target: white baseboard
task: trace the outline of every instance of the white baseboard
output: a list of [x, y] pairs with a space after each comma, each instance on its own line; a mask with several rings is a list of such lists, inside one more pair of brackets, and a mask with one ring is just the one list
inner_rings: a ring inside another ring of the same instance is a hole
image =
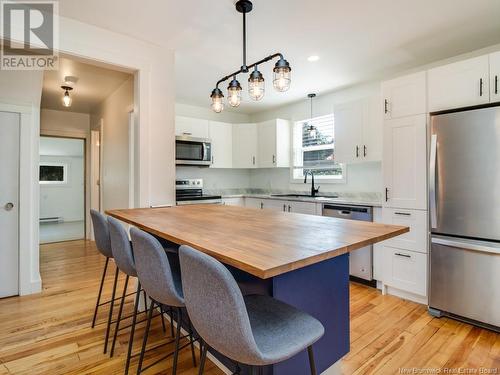
[[403, 299], [412, 301], [424, 305], [428, 305], [428, 297], [401, 290], [390, 286], [386, 285], [379, 281], [377, 281], [377, 289], [381, 290], [383, 294], [387, 294], [395, 296]]

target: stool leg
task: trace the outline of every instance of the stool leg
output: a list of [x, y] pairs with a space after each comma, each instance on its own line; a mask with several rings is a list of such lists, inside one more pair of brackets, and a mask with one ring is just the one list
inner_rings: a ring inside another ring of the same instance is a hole
[[144, 312], [147, 317], [148, 311], [148, 307], [146, 291], [144, 290], [143, 290], [144, 306]]
[[162, 305], [160, 305], [160, 313], [161, 317], [162, 329], [165, 334], [166, 331], [166, 327], [164, 317], [164, 310]]
[[181, 334], [182, 317], [180, 308], [177, 308], [177, 326], [175, 340], [175, 348], [173, 361], [172, 374], [176, 375], [178, 359], [179, 349], [180, 336]]
[[119, 271], [118, 267], [116, 267], [114, 282], [111, 300], [110, 302], [110, 306], [108, 320], [106, 331], [105, 341], [104, 348], [104, 354], [108, 353], [107, 352], [108, 343], [112, 318], [114, 303], [116, 292], [117, 283], [118, 279]]
[[174, 333], [173, 320], [173, 310], [171, 306], [169, 309], [170, 323], [171, 337], [174, 337]]
[[191, 349], [192, 359], [194, 367], [198, 366], [197, 365], [195, 352], [194, 343], [194, 338], [192, 326], [190, 320], [188, 316], [188, 326], [190, 343]]
[[150, 307], [148, 311], [148, 317], [146, 326], [143, 339], [143, 342], [141, 350], [139, 362], [137, 370], [137, 375], [139, 375], [140, 374], [142, 370], [142, 366], [146, 349], [147, 342], [151, 323], [154, 307], [154, 302], [155, 301], [151, 300]]
[[198, 375], [203, 375], [205, 363], [206, 362], [207, 350], [207, 345], [200, 337], [200, 346], [201, 350], [200, 363]]
[[98, 311], [99, 306], [104, 283], [109, 261], [109, 257], [106, 257], [106, 260], [102, 276], [100, 285], [97, 299], [94, 313], [91, 327], [94, 328]]
[[110, 357], [113, 357], [114, 353], [115, 346], [118, 333], [124, 305], [129, 279], [129, 275], [126, 276], [126, 277], [122, 295], [119, 310], [115, 328], [110, 354]]
[[140, 282], [138, 282], [137, 291], [135, 301], [133, 316], [129, 341], [128, 348], [126, 363], [125, 371], [125, 375], [128, 375], [130, 364], [132, 350], [135, 331], [135, 327], [137, 319], [138, 306], [139, 304], [141, 292], [141, 287]]
[[309, 346], [308, 349], [308, 354], [309, 358], [310, 368], [311, 375], [316, 375], [316, 368], [314, 359], [314, 355], [312, 346]]

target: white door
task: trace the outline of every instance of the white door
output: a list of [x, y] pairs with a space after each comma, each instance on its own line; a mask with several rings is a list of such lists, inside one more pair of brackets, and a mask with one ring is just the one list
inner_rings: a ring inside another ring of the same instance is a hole
[[257, 129], [257, 125], [253, 123], [246, 124], [233, 124], [233, 168], [257, 168], [257, 139], [258, 135]]
[[426, 72], [418, 72], [388, 81], [382, 82], [383, 108], [384, 115], [386, 119], [391, 119], [425, 113], [426, 111]]
[[19, 232], [19, 133], [19, 127], [20, 121], [19, 114], [4, 112], [0, 112], [0, 160], [2, 161], [0, 169], [0, 283], [0, 298], [19, 294], [19, 254], [18, 250]]
[[488, 55], [478, 57], [435, 68], [428, 71], [428, 90], [429, 112], [433, 112], [443, 110], [489, 103], [489, 60]]
[[490, 102], [496, 102], [500, 101], [500, 51], [489, 55], [490, 77]]
[[210, 121], [209, 126], [209, 135], [212, 142], [212, 162], [211, 167], [216, 168], [231, 168], [233, 164], [232, 161], [232, 145], [233, 141], [232, 136], [232, 124], [228, 123]]
[[258, 123], [258, 164], [259, 168], [271, 168], [276, 166], [276, 146], [277, 142], [276, 131], [276, 121], [266, 121], [268, 122]]
[[427, 205], [426, 200], [426, 114], [391, 120], [386, 120], [384, 126], [384, 151], [383, 166], [385, 190], [384, 206], [396, 208], [421, 209], [426, 209]]
[[341, 163], [348, 163], [360, 161], [362, 157], [362, 144], [361, 146], [363, 135], [363, 112], [362, 103], [360, 100], [341, 104], [334, 106], [335, 130], [335, 161]]

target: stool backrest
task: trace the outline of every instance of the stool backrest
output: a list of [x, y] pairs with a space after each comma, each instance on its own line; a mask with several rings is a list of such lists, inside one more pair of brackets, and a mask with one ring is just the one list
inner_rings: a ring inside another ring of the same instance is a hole
[[184, 307], [184, 299], [182, 293], [182, 288], [175, 284], [176, 281], [173, 276], [169, 261], [164, 249], [158, 240], [151, 235], [143, 231], [136, 228], [131, 228], [130, 233], [134, 251], [135, 263], [139, 280], [146, 293], [154, 300], [163, 304], [174, 307]]
[[248, 314], [242, 294], [234, 278], [226, 267], [215, 259], [188, 246], [181, 246], [179, 252], [182, 280], [186, 307], [190, 318], [196, 330], [205, 341], [216, 350], [234, 360], [244, 363], [251, 363], [256, 358], [260, 358], [259, 351], [254, 339]]
[[112, 251], [116, 264], [120, 270], [129, 276], [136, 277], [137, 274], [132, 247], [127, 232], [121, 222], [112, 217], [108, 217], [109, 228]]
[[110, 237], [108, 225], [106, 218], [103, 214], [91, 208], [90, 213], [93, 225], [94, 235], [97, 249], [105, 256], [109, 258], [113, 258], [111, 247]]

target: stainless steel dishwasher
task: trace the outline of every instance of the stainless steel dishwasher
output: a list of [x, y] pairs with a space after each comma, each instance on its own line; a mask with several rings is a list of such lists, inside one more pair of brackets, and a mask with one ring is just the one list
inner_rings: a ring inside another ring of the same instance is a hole
[[[343, 219], [365, 221], [372, 221], [373, 213], [372, 207], [364, 206], [323, 203], [322, 216], [333, 217]], [[350, 275], [359, 278], [372, 282], [373, 277], [372, 254], [372, 246], [370, 245], [354, 251], [350, 253]]]

